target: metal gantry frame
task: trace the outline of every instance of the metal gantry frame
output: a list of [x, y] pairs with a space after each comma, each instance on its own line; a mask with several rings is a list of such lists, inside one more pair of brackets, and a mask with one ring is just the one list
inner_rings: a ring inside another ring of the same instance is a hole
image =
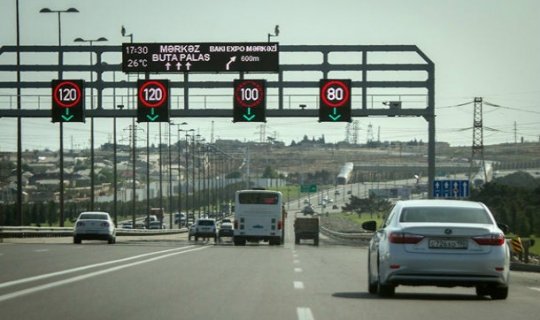
[[[282, 54], [299, 53], [309, 55], [318, 54], [322, 55], [322, 61], [317, 63], [301, 63], [281, 64], [276, 79], [267, 80], [267, 88], [277, 90], [277, 105], [267, 106], [266, 117], [272, 118], [311, 117], [315, 120], [318, 116], [318, 108], [286, 108], [286, 99], [285, 90], [296, 90], [313, 89], [316, 93], [321, 79], [291, 80], [284, 80], [288, 72], [319, 72], [322, 79], [328, 79], [335, 73], [343, 74], [349, 72], [361, 73], [361, 79], [352, 79], [351, 90], [361, 95], [361, 103], [355, 102], [352, 106], [352, 117], [422, 117], [428, 122], [428, 186], [432, 186], [435, 175], [435, 65], [416, 45], [279, 45], [280, 59]], [[4, 72], [77, 72], [83, 74], [96, 73], [96, 77], [85, 83], [86, 88], [97, 91], [97, 103], [94, 109], [86, 110], [86, 117], [95, 118], [136, 118], [136, 108], [117, 108], [104, 102], [104, 89], [137, 89], [137, 81], [108, 81], [104, 81], [104, 73], [121, 72], [122, 68], [121, 63], [114, 64], [105, 62], [104, 55], [121, 54], [122, 47], [118, 45], [98, 45], [94, 46], [0, 46], [0, 56], [17, 53], [52, 54], [61, 52], [65, 54], [75, 53], [96, 54], [94, 65], [80, 64], [31, 64], [0, 64], [0, 74]], [[170, 80], [171, 89], [182, 93], [184, 106], [170, 109], [170, 118], [216, 117], [233, 118], [232, 89], [230, 102], [213, 108], [196, 108], [190, 99], [192, 91], [219, 89], [227, 90], [232, 88], [232, 82], [224, 80], [198, 80], [189, 73], [183, 73], [180, 77], [176, 74], [171, 74], [169, 78], [182, 78], [182, 81]], [[370, 90], [395, 89], [395, 94], [386, 94], [398, 97], [406, 90], [421, 90], [426, 102], [421, 107], [409, 108], [405, 102], [396, 109], [388, 106], [377, 108], [369, 105]], [[50, 108], [36, 107], [34, 102], [25, 102], [23, 94], [22, 107], [18, 109], [15, 98], [8, 108], [0, 106], [0, 117], [14, 118], [37, 117], [47, 118], [51, 116]], [[370, 72], [423, 72], [426, 76], [421, 80], [370, 80]], [[0, 89], [50, 89], [50, 81], [0, 81]], [[408, 54], [421, 63], [373, 63], [369, 58], [380, 53], [391, 54]], [[358, 54], [358, 63], [331, 63], [331, 54]], [[252, 73], [239, 73], [238, 77], [252, 76]], [[141, 76], [148, 79], [154, 75], [146, 73]], [[263, 79], [267, 74], [256, 74]], [[212, 74], [207, 74], [207, 78], [211, 78]], [[162, 73], [159, 78], [165, 78]]]

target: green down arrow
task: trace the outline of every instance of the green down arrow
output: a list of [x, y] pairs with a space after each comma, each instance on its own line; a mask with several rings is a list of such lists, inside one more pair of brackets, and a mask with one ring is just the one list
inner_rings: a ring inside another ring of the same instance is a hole
[[255, 114], [251, 115], [251, 108], [247, 108], [247, 115], [245, 114], [242, 116], [248, 121], [250, 121], [254, 119], [255, 118]]
[[154, 121], [158, 118], [159, 118], [159, 115], [155, 115], [155, 109], [153, 108], [151, 108], [151, 115], [146, 115], [146, 116], [149, 120], [153, 122]]
[[339, 114], [337, 114], [337, 108], [333, 108], [333, 116], [332, 114], [328, 116], [334, 121], [336, 121], [342, 116]]
[[65, 122], [69, 122], [74, 116], [75, 115], [70, 115], [69, 109], [67, 107], [65, 110], [65, 115], [60, 116], [62, 117], [62, 118]]

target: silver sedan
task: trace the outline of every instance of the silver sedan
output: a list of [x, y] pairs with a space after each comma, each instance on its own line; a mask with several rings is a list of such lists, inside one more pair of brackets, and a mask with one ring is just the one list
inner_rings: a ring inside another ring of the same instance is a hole
[[507, 226], [498, 226], [492, 214], [484, 204], [476, 202], [452, 200], [410, 200], [398, 202], [391, 211], [383, 225], [378, 230], [374, 220], [363, 223], [364, 229], [375, 232], [369, 244], [368, 263], [368, 291], [383, 296], [393, 296], [398, 285], [430, 285], [448, 287], [460, 286], [475, 287], [477, 296], [489, 296], [493, 299], [506, 299], [508, 294], [510, 261], [510, 251], [504, 236]]

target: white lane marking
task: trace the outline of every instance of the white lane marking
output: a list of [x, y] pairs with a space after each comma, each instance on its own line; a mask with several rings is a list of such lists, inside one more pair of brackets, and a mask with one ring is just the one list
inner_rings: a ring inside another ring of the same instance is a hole
[[47, 252], [50, 250], [48, 249], [38, 249], [34, 250], [34, 252], [39, 253], [43, 252]]
[[296, 264], [299, 264], [301, 262], [297, 259], [296, 259], [292, 261], [294, 262], [292, 263]]
[[109, 273], [120, 270], [139, 265], [167, 258], [172, 256], [205, 249], [210, 248], [210, 245], [183, 251], [171, 253], [147, 259], [147, 260], [138, 261], [127, 264], [121, 265], [98, 271], [54, 282], [18, 291], [3, 295], [0, 296], [0, 302], [41, 291], [87, 279], [93, 277]]
[[314, 318], [310, 308], [306, 307], [297, 307], [297, 314], [298, 320], [314, 320]]
[[294, 281], [293, 284], [295, 289], [304, 289], [304, 285], [303, 282], [299, 281]]
[[529, 289], [537, 291], [540, 291], [540, 287], [529, 287]]
[[301, 273], [303, 271], [302, 268], [295, 268], [294, 271], [298, 273]]
[[81, 271], [93, 268], [121, 262], [123, 262], [148, 256], [153, 255], [186, 249], [193, 247], [192, 245], [187, 247], [179, 248], [165, 250], [143, 254], [121, 259], [104, 262], [75, 268], [41, 275], [31, 277], [27, 278], [0, 283], [0, 289], [11, 286], [29, 282], [36, 281], [56, 276], [58, 276]]

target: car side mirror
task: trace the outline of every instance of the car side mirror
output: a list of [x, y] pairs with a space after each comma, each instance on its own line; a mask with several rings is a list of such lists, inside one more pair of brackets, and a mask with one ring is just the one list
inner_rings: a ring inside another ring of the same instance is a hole
[[376, 231], [376, 221], [372, 220], [371, 221], [367, 221], [363, 223], [362, 224], [362, 228], [368, 231]]

